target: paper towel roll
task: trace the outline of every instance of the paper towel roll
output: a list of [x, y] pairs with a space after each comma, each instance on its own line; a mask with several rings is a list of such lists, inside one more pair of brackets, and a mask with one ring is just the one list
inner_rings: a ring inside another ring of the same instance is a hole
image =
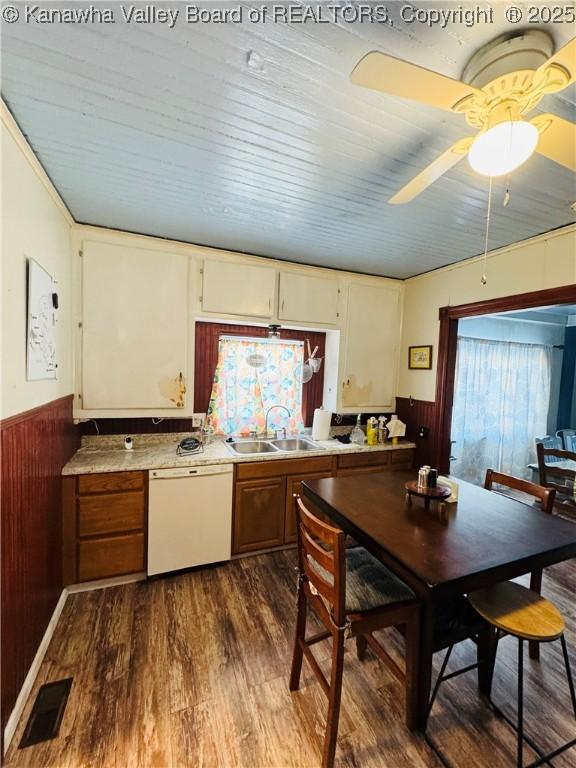
[[328, 440], [330, 436], [330, 429], [332, 413], [329, 411], [322, 409], [315, 409], [313, 418], [312, 435], [312, 439], [317, 440]]

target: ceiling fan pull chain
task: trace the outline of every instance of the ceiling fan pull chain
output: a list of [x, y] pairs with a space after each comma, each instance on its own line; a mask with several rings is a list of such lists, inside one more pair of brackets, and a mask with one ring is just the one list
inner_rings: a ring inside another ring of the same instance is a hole
[[486, 220], [485, 243], [483, 261], [483, 273], [481, 279], [481, 284], [486, 286], [487, 282], [486, 268], [487, 262], [487, 256], [490, 224], [491, 214], [492, 192], [493, 177], [491, 176], [489, 180], [489, 184], [488, 203]]
[[503, 205], [505, 208], [508, 204], [510, 200], [510, 193], [511, 177], [512, 176], [508, 175], [506, 181], [506, 187], [504, 196], [503, 201]]

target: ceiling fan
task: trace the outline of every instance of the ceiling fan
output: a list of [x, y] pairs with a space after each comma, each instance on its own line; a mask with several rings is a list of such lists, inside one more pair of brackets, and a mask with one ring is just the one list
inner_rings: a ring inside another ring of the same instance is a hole
[[357, 65], [351, 73], [351, 83], [464, 115], [469, 126], [480, 130], [477, 134], [459, 140], [421, 172], [388, 201], [393, 204], [403, 204], [411, 201], [467, 155], [471, 166], [477, 172], [491, 177], [508, 174], [528, 159], [534, 151], [576, 172], [576, 124], [550, 113], [540, 114], [528, 121], [525, 116], [537, 106], [544, 95], [559, 92], [576, 81], [576, 37], [552, 56], [554, 46], [551, 37], [543, 30], [531, 30], [512, 36], [507, 34], [497, 38], [474, 54], [464, 69], [462, 82], [380, 52], [370, 52]]

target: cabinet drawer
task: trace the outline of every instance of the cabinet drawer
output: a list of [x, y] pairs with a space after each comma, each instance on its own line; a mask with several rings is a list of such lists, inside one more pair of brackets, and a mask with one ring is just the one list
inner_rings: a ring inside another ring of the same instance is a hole
[[132, 472], [113, 472], [78, 476], [78, 492], [82, 494], [99, 493], [111, 491], [139, 490], [144, 488], [144, 473], [140, 471]]
[[338, 468], [353, 468], [360, 467], [383, 466], [389, 465], [389, 451], [374, 451], [376, 452], [354, 454], [348, 455], [338, 456]]
[[396, 465], [402, 465], [408, 467], [412, 467], [413, 461], [414, 449], [402, 449], [400, 450], [395, 450], [391, 451], [391, 464]]
[[244, 480], [292, 475], [306, 475], [310, 473], [323, 472], [330, 472], [333, 468], [334, 456], [319, 456], [315, 455], [307, 458], [282, 459], [270, 461], [240, 463], [236, 465], [236, 480]]
[[87, 581], [142, 571], [145, 570], [144, 543], [144, 533], [135, 533], [129, 535], [83, 541], [78, 543], [78, 581]]
[[145, 521], [144, 510], [144, 492], [128, 492], [126, 493], [113, 493], [80, 497], [78, 501], [78, 535], [82, 537], [99, 535], [139, 529], [143, 530]]

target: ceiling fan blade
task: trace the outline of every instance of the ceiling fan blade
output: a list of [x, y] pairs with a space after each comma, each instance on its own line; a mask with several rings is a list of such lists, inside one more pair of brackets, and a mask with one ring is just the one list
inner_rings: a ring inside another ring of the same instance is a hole
[[351, 83], [380, 91], [395, 96], [413, 100], [446, 110], [450, 110], [463, 99], [472, 95], [484, 96], [481, 91], [462, 82], [424, 68], [379, 52], [370, 52], [358, 63], [351, 74]]
[[540, 132], [540, 137], [536, 149], [538, 153], [571, 170], [576, 173], [576, 124], [550, 113], [539, 115], [530, 122], [537, 127]]
[[460, 140], [441, 155], [414, 178], [388, 201], [391, 204], [403, 204], [411, 201], [433, 183], [441, 176], [458, 163], [467, 153], [475, 137], [468, 137]]
[[557, 65], [563, 68], [568, 73], [569, 79], [566, 81], [563, 77], [555, 88], [553, 82], [549, 92], [554, 92], [562, 90], [572, 83], [576, 81], [576, 36], [560, 49], [537, 70], [537, 74], [545, 74], [548, 69], [553, 65]]

